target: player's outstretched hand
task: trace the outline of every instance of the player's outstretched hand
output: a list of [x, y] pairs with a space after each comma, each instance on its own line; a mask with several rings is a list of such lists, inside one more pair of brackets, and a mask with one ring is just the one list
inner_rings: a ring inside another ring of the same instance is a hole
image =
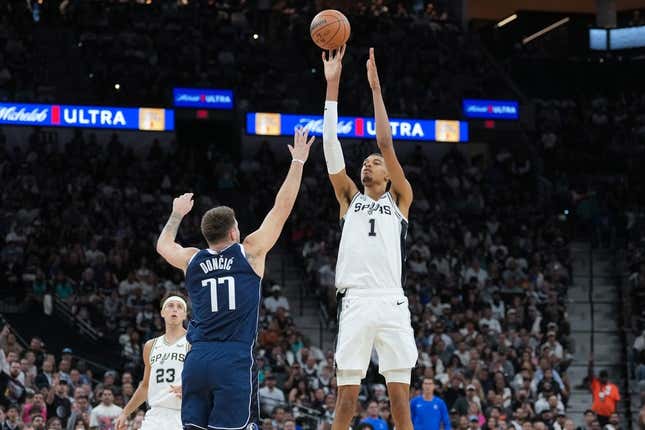
[[327, 81], [339, 81], [341, 76], [342, 68], [342, 61], [346, 49], [346, 45], [344, 45], [336, 50], [322, 51], [322, 58], [324, 66], [324, 71], [325, 77]]
[[291, 153], [293, 160], [298, 160], [304, 164], [307, 160], [311, 146], [316, 138], [313, 136], [307, 141], [309, 129], [305, 127], [297, 127], [295, 131], [294, 138], [294, 145], [288, 145], [289, 150]]
[[369, 58], [366, 63], [367, 71], [367, 76], [370, 86], [372, 90], [380, 90], [380, 83], [376, 64], [374, 54], [374, 48], [369, 48]]
[[182, 386], [180, 385], [178, 386], [174, 385], [170, 385], [169, 391], [179, 398], [182, 398]]
[[182, 216], [182, 217], [189, 213], [193, 206], [194, 202], [192, 199], [194, 193], [186, 193], [174, 199], [173, 204], [173, 213], [176, 213]]
[[125, 430], [127, 427], [127, 416], [123, 413], [121, 413], [118, 417], [115, 422], [115, 430]]

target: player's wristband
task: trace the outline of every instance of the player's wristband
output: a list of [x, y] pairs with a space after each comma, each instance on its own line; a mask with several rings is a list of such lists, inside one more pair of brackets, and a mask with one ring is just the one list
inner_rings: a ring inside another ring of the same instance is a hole
[[294, 158], [293, 160], [292, 158], [292, 162], [298, 162], [302, 164], [303, 165], [306, 163], [302, 160]]

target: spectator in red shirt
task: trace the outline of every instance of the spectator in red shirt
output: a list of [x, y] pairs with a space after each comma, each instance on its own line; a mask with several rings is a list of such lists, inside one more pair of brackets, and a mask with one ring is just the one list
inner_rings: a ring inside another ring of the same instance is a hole
[[597, 379], [593, 369], [593, 354], [590, 358], [588, 369], [588, 376], [590, 385], [590, 389], [592, 393], [592, 409], [596, 414], [598, 420], [602, 426], [608, 425], [610, 416], [616, 412], [616, 407], [617, 403], [620, 399], [620, 395], [618, 387], [614, 384], [608, 381], [608, 374], [606, 370], [601, 370]]

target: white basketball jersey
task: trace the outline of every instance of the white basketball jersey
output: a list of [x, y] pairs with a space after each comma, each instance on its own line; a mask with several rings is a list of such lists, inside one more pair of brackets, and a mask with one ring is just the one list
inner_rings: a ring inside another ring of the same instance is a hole
[[408, 223], [396, 205], [390, 193], [386, 192], [377, 202], [363, 193], [357, 193], [352, 200], [347, 212], [341, 222], [342, 232], [336, 270], [336, 289], [357, 288], [371, 288], [384, 289], [403, 288], [404, 265], [406, 256], [405, 245]]
[[185, 336], [175, 341], [172, 345], [167, 343], [165, 336], [161, 336], [155, 339], [150, 354], [150, 363], [151, 369], [150, 378], [148, 384], [148, 403], [150, 407], [161, 407], [173, 409], [181, 409], [181, 399], [174, 394], [170, 392], [170, 385], [181, 385], [183, 367], [185, 359], [189, 346]]

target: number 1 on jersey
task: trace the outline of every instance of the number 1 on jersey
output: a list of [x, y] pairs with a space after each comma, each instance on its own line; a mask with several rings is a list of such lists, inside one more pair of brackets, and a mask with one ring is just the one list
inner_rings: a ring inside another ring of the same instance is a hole
[[216, 312], [219, 310], [218, 305], [217, 290], [217, 286], [226, 283], [228, 287], [229, 310], [236, 310], [235, 293], [235, 279], [230, 276], [226, 277], [218, 278], [212, 278], [206, 279], [202, 281], [202, 287], [210, 286], [211, 302], [211, 308], [212, 312]]
[[370, 227], [369, 237], [370, 236], [376, 236], [375, 227], [375, 219], [371, 218], [373, 219], [369, 219]]

